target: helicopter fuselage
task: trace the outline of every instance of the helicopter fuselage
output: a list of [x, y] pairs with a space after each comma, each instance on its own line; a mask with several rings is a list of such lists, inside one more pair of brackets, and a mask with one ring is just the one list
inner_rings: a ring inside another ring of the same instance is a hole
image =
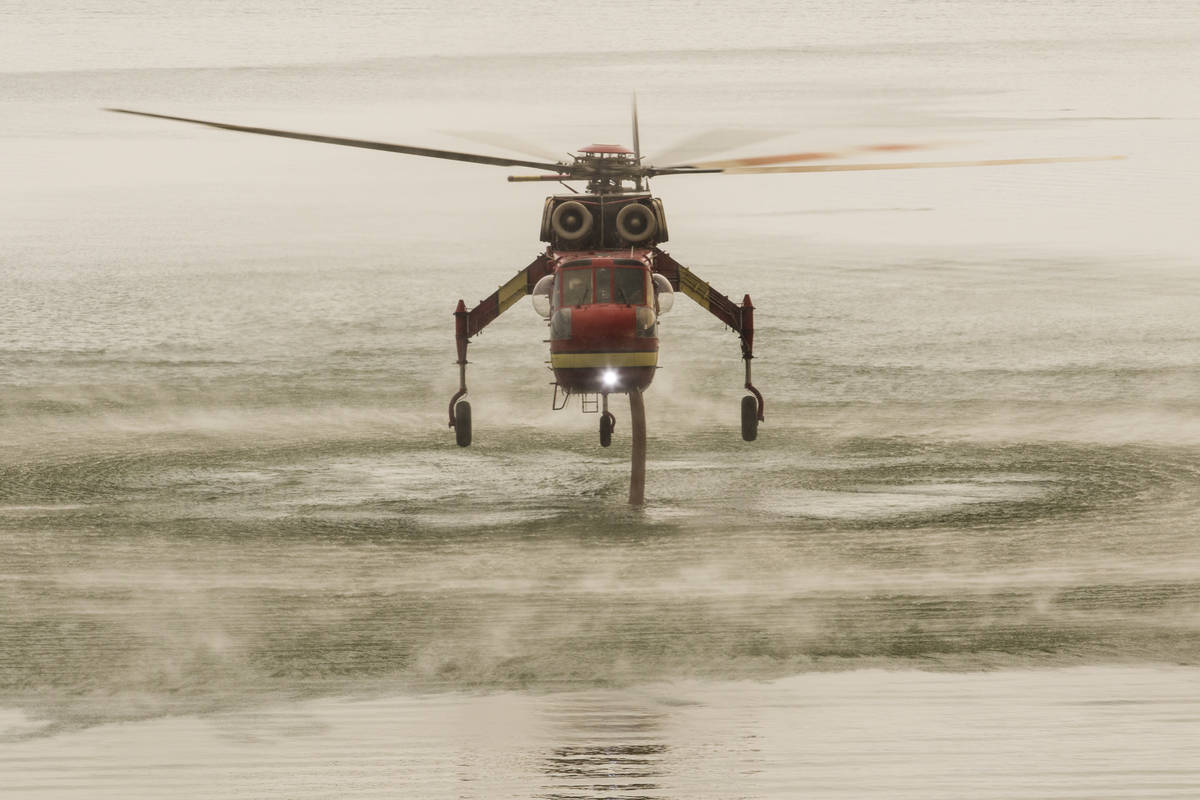
[[549, 298], [550, 363], [557, 384], [570, 394], [617, 393], [646, 389], [653, 380], [658, 358], [658, 309], [657, 294], [651, 272], [653, 255], [649, 249], [631, 249], [620, 250], [549, 251], [553, 262], [552, 279], [544, 282], [542, 290]]

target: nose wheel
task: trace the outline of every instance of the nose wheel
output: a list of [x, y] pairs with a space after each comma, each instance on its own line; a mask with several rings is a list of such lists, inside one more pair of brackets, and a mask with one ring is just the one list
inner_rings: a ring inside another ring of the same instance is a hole
[[613, 431], [615, 427], [615, 417], [609, 412], [605, 411], [600, 418], [599, 429], [600, 443], [602, 447], [609, 447], [611, 444]]
[[615, 427], [615, 417], [609, 412], [608, 405], [608, 393], [602, 393], [602, 413], [600, 419], [599, 428], [600, 442], [601, 446], [606, 448], [611, 445], [612, 434]]

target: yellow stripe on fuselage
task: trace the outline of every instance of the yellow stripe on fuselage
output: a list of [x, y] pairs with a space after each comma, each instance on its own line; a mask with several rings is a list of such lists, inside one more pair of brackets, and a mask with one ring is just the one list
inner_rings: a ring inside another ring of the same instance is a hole
[[645, 351], [643, 352], [590, 353], [551, 353], [551, 366], [556, 369], [583, 368], [625, 367], [655, 367], [657, 363], [657, 351]]

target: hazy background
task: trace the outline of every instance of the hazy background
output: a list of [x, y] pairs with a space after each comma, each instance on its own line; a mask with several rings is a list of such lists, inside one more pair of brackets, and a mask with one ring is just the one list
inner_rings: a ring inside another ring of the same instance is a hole
[[[1192, 2], [917, 2], [565, 5], [561, 3], [301, 6], [260, 2], [0, 5], [0, 779], [20, 796], [812, 797], [1194, 797], [1200, 789], [1200, 708], [1200, 498], [1199, 163], [1200, 14]], [[499, 131], [563, 153], [596, 141], [629, 143], [629, 93], [639, 93], [643, 150], [652, 155], [705, 128], [746, 128], [778, 134], [743, 154], [896, 142], [936, 143], [920, 160], [1128, 154], [1125, 162], [909, 172], [659, 178], [675, 257], [731, 296], [753, 295], [757, 309], [755, 378], [768, 403], [757, 443], [738, 437], [741, 365], [736, 337], [684, 298], [662, 322], [662, 369], [646, 399], [651, 436], [645, 511], [626, 509], [629, 416], [620, 401], [614, 447], [598, 448], [595, 416], [551, 411], [543, 324], [523, 301], [471, 345], [475, 445], [457, 449], [444, 412], [457, 383], [451, 310], [484, 297], [535, 257], [544, 186], [505, 183], [510, 170], [256, 137], [100, 112], [103, 106], [507, 155], [454, 132]]]

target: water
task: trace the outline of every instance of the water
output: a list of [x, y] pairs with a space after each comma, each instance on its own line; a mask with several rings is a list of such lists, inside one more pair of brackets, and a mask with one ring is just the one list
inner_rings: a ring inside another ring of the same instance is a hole
[[[795, 797], [1193, 797], [1200, 786], [1196, 664], [1200, 656], [1200, 334], [1196, 330], [1200, 20], [1189, 3], [924, 3], [755, 7], [744, 15], [668, 4], [644, 12], [653, 37], [562, 37], [572, 12], [533, 3], [504, 14], [482, 7], [281, 12], [269, 1], [180, 12], [143, 3], [91, 8], [0, 6], [0, 118], [6, 156], [0, 207], [0, 772], [14, 796]], [[595, 141], [627, 141], [628, 94], [640, 92], [643, 148], [654, 154], [702, 128], [750, 127], [777, 135], [744, 153], [907, 141], [935, 143], [930, 160], [1128, 153], [1128, 162], [969, 170], [659, 179], [676, 258], [731, 296], [753, 295], [757, 309], [755, 377], [768, 402], [758, 442], [737, 435], [741, 374], [736, 338], [686, 300], [663, 319], [661, 370], [646, 400], [651, 439], [645, 511], [626, 508], [629, 416], [620, 401], [614, 447], [599, 449], [593, 416], [551, 411], [541, 322], [522, 302], [471, 345], [475, 445], [458, 450], [443, 415], [456, 383], [452, 307], [484, 296], [534, 258], [543, 187], [504, 183], [505, 170], [253, 137], [100, 113], [101, 105], [501, 154], [452, 132], [490, 129], [564, 151]]]

